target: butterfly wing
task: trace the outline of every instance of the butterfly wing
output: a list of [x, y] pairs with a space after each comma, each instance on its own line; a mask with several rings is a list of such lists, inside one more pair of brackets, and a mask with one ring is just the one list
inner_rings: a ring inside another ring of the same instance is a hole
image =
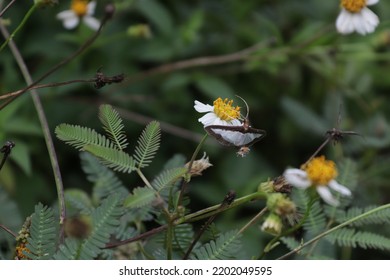
[[232, 146], [241, 147], [245, 146], [247, 147], [252, 145], [256, 142], [263, 138], [267, 134], [264, 130], [252, 128], [253, 127], [245, 128], [242, 126], [228, 126], [216, 125], [206, 126], [205, 129], [206, 131], [222, 144], [228, 146]]

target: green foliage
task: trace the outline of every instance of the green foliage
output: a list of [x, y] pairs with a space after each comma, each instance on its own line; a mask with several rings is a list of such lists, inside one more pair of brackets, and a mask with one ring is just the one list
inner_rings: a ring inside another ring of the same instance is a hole
[[103, 135], [98, 133], [93, 129], [79, 126], [79, 125], [60, 124], [56, 127], [55, 131], [57, 138], [65, 142], [70, 145], [79, 150], [84, 150], [86, 145], [94, 146], [112, 148], [114, 147], [113, 143], [107, 138]]
[[152, 181], [152, 186], [159, 192], [166, 188], [170, 186], [187, 173], [187, 168], [181, 167], [177, 167], [179, 168], [175, 168], [163, 171], [161, 174]]
[[[327, 215], [332, 215], [336, 222], [342, 223], [362, 214], [367, 212], [378, 207], [379, 206], [368, 206], [363, 208], [359, 207], [353, 207], [346, 210], [340, 210], [338, 209], [336, 213], [333, 213], [333, 210], [328, 207], [325, 208]], [[372, 224], [390, 224], [390, 209], [384, 209], [384, 210], [376, 212], [372, 214], [358, 220], [351, 225], [359, 227], [360, 226]]]
[[336, 244], [340, 246], [346, 246], [354, 248], [358, 246], [366, 249], [371, 248], [383, 250], [390, 250], [390, 239], [377, 234], [372, 233], [368, 232], [357, 231], [354, 229], [347, 228], [343, 228], [338, 230], [331, 234], [326, 237], [331, 243]]
[[105, 199], [101, 205], [92, 212], [92, 230], [90, 234], [85, 240], [77, 241], [72, 238], [67, 238], [64, 244], [61, 245], [58, 252], [54, 256], [55, 259], [68, 259], [72, 260], [81, 259], [94, 259], [101, 253], [107, 243], [110, 239], [110, 235], [115, 232], [115, 231], [119, 225], [119, 218], [122, 214], [121, 208], [119, 207], [121, 200], [118, 195], [111, 195]]
[[237, 231], [229, 231], [231, 232], [222, 233], [215, 241], [213, 240], [205, 244], [198, 249], [194, 250], [192, 259], [205, 260], [230, 259], [234, 259], [238, 251], [241, 247], [240, 236]]
[[123, 184], [115, 174], [115, 173], [105, 166], [98, 161], [96, 157], [86, 152], [80, 153], [81, 163], [83, 171], [87, 174], [87, 178], [90, 182], [94, 183], [93, 190], [93, 197], [94, 201], [100, 201], [104, 198], [110, 195], [116, 193], [125, 196], [128, 194], [128, 191]]
[[116, 146], [120, 151], [126, 148], [128, 144], [126, 136], [124, 132], [124, 126], [118, 112], [109, 105], [101, 105], [99, 111], [99, 118], [103, 125], [103, 127], [108, 134], [111, 140]]
[[84, 150], [94, 155], [104, 164], [115, 171], [126, 173], [130, 173], [136, 169], [134, 160], [131, 156], [124, 152], [115, 148], [99, 146], [88, 145], [84, 146]]
[[142, 133], [138, 140], [138, 144], [136, 148], [135, 147], [135, 152], [134, 157], [136, 161], [139, 168], [143, 168], [148, 166], [151, 162], [160, 146], [160, 141], [161, 135], [159, 122], [153, 121], [149, 123]]
[[56, 246], [57, 232], [57, 226], [52, 209], [39, 203], [39, 204], [35, 206], [35, 210], [31, 218], [30, 235], [27, 239], [27, 244], [26, 246], [29, 252], [27, 250], [24, 254], [28, 257], [34, 260], [46, 260], [51, 259], [55, 251]]
[[153, 202], [152, 201], [156, 199], [156, 192], [153, 190], [149, 188], [145, 187], [142, 188], [140, 187], [134, 189], [132, 194], [131, 194], [126, 198], [124, 202], [124, 206], [130, 208], [138, 208], [143, 207], [148, 205]]

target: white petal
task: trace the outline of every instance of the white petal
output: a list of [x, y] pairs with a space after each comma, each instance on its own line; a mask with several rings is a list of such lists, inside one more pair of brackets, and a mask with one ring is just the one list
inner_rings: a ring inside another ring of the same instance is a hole
[[312, 184], [308, 177], [306, 172], [300, 169], [296, 169], [290, 168], [285, 171], [284, 174], [283, 174], [288, 183], [298, 188], [306, 189], [307, 188], [311, 186]]
[[367, 33], [372, 33], [375, 29], [379, 23], [379, 19], [376, 14], [369, 9], [368, 8], [364, 8], [361, 12], [361, 16], [362, 24], [364, 25], [363, 30], [365, 31], [365, 35]]
[[353, 32], [354, 31], [353, 18], [353, 14], [349, 13], [347, 10], [343, 9], [342, 9], [336, 21], [336, 27], [339, 33], [344, 34], [349, 34]]
[[204, 104], [196, 100], [195, 99], [195, 103], [194, 107], [197, 112], [203, 113], [208, 112], [212, 112], [214, 111], [214, 107], [210, 105], [206, 104]]
[[337, 207], [339, 204], [339, 203], [333, 196], [328, 187], [324, 186], [317, 186], [317, 188], [316, 188], [318, 193], [323, 200], [330, 205]]
[[91, 16], [92, 15], [94, 14], [96, 6], [96, 2], [94, 1], [92, 1], [88, 3], [87, 8], [87, 15]]
[[68, 18], [63, 20], [63, 24], [66, 29], [72, 29], [76, 27], [79, 23], [79, 18], [77, 17], [71, 17], [73, 18]]
[[209, 112], [211, 113], [208, 113], [202, 117], [197, 120], [200, 122], [205, 126], [213, 125], [214, 123], [217, 118], [217, 116], [213, 113]]
[[370, 6], [371, 5], [377, 4], [379, 1], [380, 0], [367, 0], [366, 3], [366, 5]]
[[351, 196], [352, 194], [350, 190], [344, 186], [340, 184], [336, 181], [335, 180], [331, 180], [328, 184], [329, 187], [333, 190], [339, 193], [344, 196]]
[[56, 18], [60, 20], [64, 20], [70, 18], [77, 17], [77, 15], [71, 10], [66, 10], [61, 12], [56, 15]]
[[89, 27], [94, 30], [98, 30], [100, 26], [100, 21], [93, 17], [89, 16], [87, 16], [87, 15], [83, 17], [83, 22]]

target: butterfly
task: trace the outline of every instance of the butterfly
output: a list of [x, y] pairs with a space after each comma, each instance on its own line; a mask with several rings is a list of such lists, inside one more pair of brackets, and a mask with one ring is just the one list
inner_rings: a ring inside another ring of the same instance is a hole
[[249, 153], [250, 149], [249, 147], [260, 140], [267, 135], [265, 130], [264, 130], [251, 127], [248, 117], [249, 112], [249, 108], [247, 104], [244, 99], [244, 101], [247, 107], [247, 115], [244, 119], [242, 125], [236, 126], [218, 125], [214, 125], [206, 126], [205, 129], [209, 135], [213, 136], [217, 141], [223, 145], [228, 146], [234, 146], [240, 148], [236, 155], [243, 157]]

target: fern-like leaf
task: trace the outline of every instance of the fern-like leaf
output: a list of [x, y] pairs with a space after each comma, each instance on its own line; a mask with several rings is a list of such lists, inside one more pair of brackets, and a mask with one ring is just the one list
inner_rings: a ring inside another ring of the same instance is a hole
[[102, 134], [98, 133], [93, 129], [76, 125], [61, 124], [56, 127], [55, 131], [57, 138], [65, 142], [70, 145], [79, 150], [83, 150], [86, 145], [103, 146], [101, 147], [113, 148], [114, 146], [112, 142]]
[[104, 200], [102, 204], [92, 212], [92, 230], [89, 237], [80, 242], [67, 239], [65, 243], [59, 247], [60, 249], [55, 256], [55, 259], [94, 259], [99, 255], [105, 246], [105, 244], [109, 242], [110, 235], [114, 233], [119, 225], [119, 219], [122, 214], [122, 210], [120, 206], [121, 197], [117, 195], [112, 195]]
[[[326, 206], [325, 211], [329, 216], [331, 214], [333, 219], [335, 219], [338, 223], [342, 223], [355, 217], [372, 210], [378, 207], [376, 206], [369, 206], [364, 208], [356, 207], [352, 207], [347, 211], [339, 210], [335, 213], [331, 212], [334, 210]], [[358, 226], [366, 225], [371, 224], [390, 224], [390, 209], [384, 209], [380, 211], [377, 211], [354, 222], [353, 225]]]
[[70, 216], [77, 214], [81, 214], [80, 213], [88, 215], [92, 211], [93, 207], [92, 202], [89, 196], [85, 191], [78, 189], [69, 189], [65, 190], [65, 201], [66, 205], [67, 213]]
[[56, 235], [56, 223], [54, 217], [53, 210], [39, 203], [39, 204], [35, 206], [35, 210], [31, 218], [30, 235], [27, 239], [27, 244], [26, 246], [29, 251], [25, 251], [24, 254], [28, 257], [35, 260], [46, 260], [51, 258], [55, 251]]
[[390, 239], [386, 237], [376, 234], [369, 232], [365, 232], [357, 231], [354, 229], [347, 228], [343, 228], [325, 237], [332, 243], [340, 245], [341, 246], [354, 247], [360, 247], [364, 249], [371, 248], [383, 250], [390, 250]]
[[129, 173], [135, 170], [135, 163], [133, 158], [126, 153], [120, 150], [111, 147], [107, 147], [92, 145], [84, 146], [85, 151], [89, 152], [95, 156], [104, 164], [115, 171], [117, 171], [125, 173]]
[[119, 179], [114, 172], [99, 162], [97, 158], [89, 153], [83, 151], [80, 155], [82, 167], [83, 171], [87, 174], [87, 178], [90, 182], [94, 183], [93, 190], [93, 201], [99, 201], [108, 196], [115, 193], [122, 195], [124, 197], [128, 195], [128, 191], [123, 184]]
[[324, 213], [323, 209], [321, 205], [318, 201], [311, 202], [307, 191], [296, 189], [292, 192], [292, 197], [294, 201], [298, 206], [302, 212], [308, 211], [307, 217], [303, 224], [304, 229], [308, 231], [311, 235], [315, 235], [321, 232], [325, 229], [326, 225], [326, 217]]
[[204, 260], [230, 259], [234, 259], [236, 254], [241, 247], [240, 236], [237, 231], [232, 231], [221, 234], [215, 241], [213, 240], [197, 249], [193, 253], [192, 259]]
[[156, 195], [155, 191], [149, 188], [145, 187], [142, 188], [140, 187], [134, 189], [132, 194], [127, 197], [124, 202], [124, 206], [128, 208], [139, 208], [148, 205], [150, 205], [152, 202], [156, 197]]
[[124, 132], [124, 126], [121, 118], [118, 112], [110, 105], [101, 105], [99, 109], [99, 118], [103, 125], [104, 130], [108, 133], [109, 137], [119, 150], [123, 150], [128, 146], [128, 142], [126, 136]]
[[154, 157], [154, 156], [159, 148], [161, 135], [160, 126], [159, 122], [153, 121], [148, 124], [142, 133], [138, 140], [138, 144], [136, 148], [135, 147], [135, 152], [134, 157], [137, 163], [139, 168], [143, 168], [149, 165]]
[[152, 181], [152, 185], [156, 190], [160, 191], [165, 188], [170, 186], [180, 178], [187, 172], [187, 168], [181, 167], [177, 168], [174, 168], [163, 172]]

